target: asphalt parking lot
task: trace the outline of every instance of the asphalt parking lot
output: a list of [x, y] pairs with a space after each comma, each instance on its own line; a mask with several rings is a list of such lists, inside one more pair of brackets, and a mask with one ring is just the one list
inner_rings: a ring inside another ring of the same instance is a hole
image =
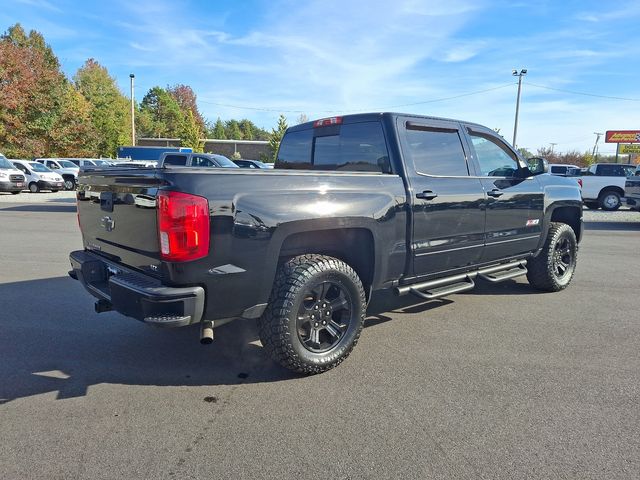
[[372, 303], [363, 336], [350, 358], [334, 371], [308, 378], [291, 374], [265, 358], [253, 323], [239, 321], [216, 329], [216, 341], [208, 347], [198, 344], [198, 329], [157, 330], [114, 313], [94, 314], [92, 298], [67, 275], [69, 251], [81, 247], [72, 195], [0, 197], [0, 479], [53, 479], [322, 478], [345, 479], [368, 478], [577, 478], [640, 478], [640, 326], [637, 291], [640, 284], [640, 212], [585, 212], [586, 228], [574, 281], [567, 291], [548, 295], [534, 292], [522, 278], [496, 285], [482, 283], [476, 290], [433, 303], [381, 294]]

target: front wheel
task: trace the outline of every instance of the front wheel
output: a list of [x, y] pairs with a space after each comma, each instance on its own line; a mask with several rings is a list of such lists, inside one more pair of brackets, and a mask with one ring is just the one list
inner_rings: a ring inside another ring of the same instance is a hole
[[364, 288], [357, 274], [349, 265], [335, 258], [321, 255], [303, 255], [291, 259], [281, 266], [276, 277], [268, 307], [259, 321], [260, 338], [265, 349], [273, 359], [288, 369], [305, 374], [318, 374], [335, 367], [348, 357], [357, 342], [363, 327], [366, 308], [366, 302]]
[[576, 268], [578, 247], [574, 231], [568, 224], [552, 222], [542, 251], [535, 257], [529, 260], [527, 264], [528, 271], [527, 276], [528, 281], [534, 288], [545, 291], [554, 292], [562, 290], [568, 286], [574, 274]]
[[69, 190], [74, 190], [76, 186], [74, 179], [70, 178], [65, 178], [64, 180], [64, 184], [65, 190], [71, 191]]
[[614, 211], [620, 208], [621, 204], [621, 198], [619, 194], [615, 191], [611, 190], [607, 190], [601, 194], [599, 199], [599, 203], [603, 210], [610, 211]]
[[41, 190], [40, 189], [36, 182], [31, 182], [33, 183], [29, 184], [29, 191], [32, 193], [37, 193]]

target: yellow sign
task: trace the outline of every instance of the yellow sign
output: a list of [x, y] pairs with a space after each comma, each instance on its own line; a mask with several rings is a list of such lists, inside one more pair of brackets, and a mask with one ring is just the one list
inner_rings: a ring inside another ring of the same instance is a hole
[[640, 154], [640, 144], [620, 144], [619, 147], [619, 154]]

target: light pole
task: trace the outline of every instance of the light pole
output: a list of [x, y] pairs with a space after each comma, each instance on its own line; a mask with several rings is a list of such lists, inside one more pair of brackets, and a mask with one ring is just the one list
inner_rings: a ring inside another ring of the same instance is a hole
[[594, 135], [596, 135], [596, 139], [593, 150], [592, 155], [594, 158], [594, 163], [597, 162], [597, 148], [598, 142], [603, 133], [595, 132], [594, 131]]
[[550, 142], [551, 150], [552, 155], [554, 153], [554, 149], [555, 145], [559, 144], [558, 143]]
[[521, 69], [519, 73], [515, 68], [512, 72], [512, 75], [518, 77], [518, 85], [516, 106], [515, 119], [513, 137], [513, 141], [512, 143], [514, 148], [516, 148], [516, 142], [518, 125], [519, 109], [521, 93], [522, 77], [527, 74], [527, 69]]
[[134, 82], [135, 76], [132, 72], [129, 76], [130, 78], [130, 86], [131, 108], [131, 132], [132, 146], [136, 146], [135, 125], [135, 109], [134, 86]]

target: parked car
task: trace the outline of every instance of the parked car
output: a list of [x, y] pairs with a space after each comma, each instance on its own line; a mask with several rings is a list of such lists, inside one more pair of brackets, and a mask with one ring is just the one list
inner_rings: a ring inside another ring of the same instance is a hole
[[214, 154], [179, 152], [167, 152], [160, 155], [159, 166], [163, 167], [182, 166], [206, 168], [239, 168], [236, 164], [226, 157], [222, 155]]
[[561, 164], [549, 164], [549, 173], [555, 175], [574, 176], [579, 175], [581, 171], [580, 167], [575, 165]]
[[272, 168], [274, 165], [269, 166], [261, 161], [246, 159], [233, 159], [232, 161], [241, 168], [261, 169], [265, 169]]
[[622, 198], [625, 197], [625, 187], [626, 177], [634, 175], [636, 166], [629, 164], [598, 163], [592, 165], [584, 172], [580, 178], [582, 181], [582, 195], [585, 206], [591, 209], [601, 209], [611, 211], [619, 209], [622, 204]]
[[92, 161], [96, 166], [101, 167], [109, 167], [113, 166], [113, 163], [110, 161], [103, 159], [93, 159]]
[[97, 163], [96, 165], [95, 160], [87, 159], [67, 158], [69, 159], [64, 159], [72, 163], [81, 168], [90, 167], [96, 167]]
[[14, 194], [20, 194], [22, 190], [26, 187], [25, 178], [21, 171], [15, 168], [15, 167], [4, 155], [0, 154], [0, 191], [7, 192]]
[[79, 170], [79, 166], [68, 160], [56, 158], [38, 158], [36, 161], [55, 171], [63, 177], [64, 181], [64, 188], [67, 190], [73, 190], [76, 188], [77, 178]]
[[638, 165], [634, 171], [634, 175], [627, 177], [625, 184], [625, 196], [627, 204], [632, 210], [640, 211], [640, 165]]
[[520, 155], [491, 129], [468, 122], [394, 113], [370, 113], [328, 118], [289, 127], [281, 141], [275, 168], [256, 176], [240, 168], [157, 168], [126, 175], [122, 169], [82, 172], [79, 178], [78, 211], [84, 249], [70, 253], [71, 274], [96, 298], [96, 312], [113, 310], [150, 324], [171, 327], [200, 324], [202, 343], [213, 341], [213, 328], [234, 318], [257, 319], [264, 350], [285, 367], [306, 374], [321, 373], [343, 362], [358, 341], [372, 292], [384, 289], [429, 300], [472, 289], [478, 277], [494, 283], [526, 275], [533, 288], [555, 292], [566, 288], [573, 277], [582, 230], [582, 200], [575, 180], [544, 174], [543, 161], [529, 168]]
[[38, 162], [25, 160], [12, 160], [12, 163], [26, 176], [26, 185], [31, 193], [36, 193], [42, 190], [48, 190], [55, 192], [65, 188], [64, 180], [61, 175]]

